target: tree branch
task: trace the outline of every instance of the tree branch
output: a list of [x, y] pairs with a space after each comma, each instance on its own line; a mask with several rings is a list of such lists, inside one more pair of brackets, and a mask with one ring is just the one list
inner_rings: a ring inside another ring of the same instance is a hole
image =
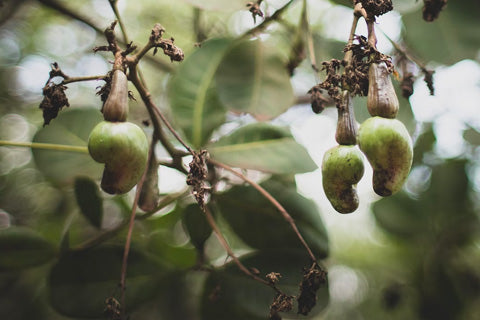
[[[82, 15], [67, 7], [63, 2], [56, 0], [37, 0], [37, 1], [50, 8], [55, 10], [64, 15], [84, 23], [94, 29], [98, 34], [103, 36], [104, 32], [104, 29], [100, 27], [93, 22], [88, 18]], [[157, 59], [155, 59], [151, 56], [147, 56], [148, 61], [152, 62], [158, 68], [167, 72], [172, 72], [174, 69], [172, 65], [164, 61]], [[119, 42], [124, 46], [128, 43], [121, 41], [123, 42]]]
[[280, 203], [266, 190], [258, 184], [241, 173], [237, 172], [231, 167], [225, 164], [219, 162], [212, 159], [207, 160], [213, 165], [224, 169], [232, 173], [243, 180], [248, 183], [258, 191], [270, 202], [278, 209], [284, 218], [290, 225], [293, 230], [302, 244], [306, 249], [312, 261], [312, 262], [316, 262], [316, 258], [312, 251], [300, 233], [292, 217]]

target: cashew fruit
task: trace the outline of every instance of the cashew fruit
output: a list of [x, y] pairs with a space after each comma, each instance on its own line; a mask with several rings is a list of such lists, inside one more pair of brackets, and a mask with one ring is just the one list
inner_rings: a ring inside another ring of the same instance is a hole
[[408, 132], [403, 123], [395, 119], [390, 119], [379, 117], [372, 117], [362, 123], [359, 130], [358, 143], [360, 148], [366, 156], [373, 169], [373, 188], [376, 193], [381, 196], [389, 196], [395, 193], [401, 189], [411, 169], [413, 154], [412, 142]]
[[336, 133], [335, 138], [338, 144], [343, 145], [355, 145], [358, 128], [355, 120], [353, 106], [352, 98], [347, 90], [343, 92], [342, 101], [340, 105], [341, 106], [337, 106], [338, 116]]
[[324, 156], [322, 166], [322, 176], [323, 187], [326, 195], [335, 210], [341, 213], [350, 213], [354, 211], [358, 208], [359, 202], [358, 196], [356, 190], [356, 185], [360, 180], [364, 173], [363, 157], [361, 152], [354, 146], [339, 145], [328, 150]]
[[106, 164], [104, 170], [101, 183], [101, 188], [106, 192], [112, 194], [122, 194], [127, 192], [133, 188], [140, 179], [146, 167], [147, 162], [149, 145], [145, 134], [141, 128], [134, 124], [129, 122], [116, 122], [102, 121], [94, 128], [90, 134], [88, 142], [88, 149], [90, 154], [95, 161]]
[[386, 65], [383, 61], [379, 63], [372, 63], [369, 68], [369, 84], [367, 100], [367, 107], [371, 116], [378, 116], [386, 118], [395, 118], [399, 109], [399, 102]]
[[113, 122], [122, 122], [126, 121], [128, 114], [128, 82], [126, 74], [120, 70], [114, 70], [111, 82], [110, 91], [108, 97], [103, 106], [102, 111], [105, 120]]

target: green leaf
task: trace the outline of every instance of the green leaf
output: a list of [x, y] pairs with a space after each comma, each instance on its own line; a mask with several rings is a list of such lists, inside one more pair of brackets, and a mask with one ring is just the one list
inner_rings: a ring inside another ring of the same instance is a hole
[[185, 208], [182, 221], [185, 229], [188, 234], [189, 234], [191, 243], [198, 249], [202, 249], [206, 240], [211, 236], [212, 230], [206, 219], [205, 215], [202, 211], [197, 203], [193, 203], [195, 204], [191, 204]]
[[212, 158], [219, 161], [235, 167], [250, 169], [279, 174], [288, 174], [309, 172], [317, 169], [317, 165], [313, 161], [304, 147], [297, 143], [293, 137], [287, 129], [274, 126], [262, 123], [257, 123], [245, 126], [222, 138], [210, 146], [208, 150]]
[[227, 39], [214, 39], [204, 43], [201, 47], [192, 53], [179, 67], [169, 84], [169, 93], [171, 109], [178, 125], [194, 148], [199, 148], [205, 144], [214, 130], [224, 123], [226, 111], [224, 107], [218, 98], [217, 92], [213, 81], [215, 73], [225, 52], [231, 41]]
[[259, 120], [268, 120], [280, 115], [294, 104], [294, 96], [285, 62], [279, 56], [276, 48], [267, 47], [258, 40], [253, 41], [243, 41], [235, 44], [225, 56], [217, 72], [216, 77], [217, 88], [220, 99], [227, 108], [235, 112], [242, 113], [246, 112], [251, 114]]
[[[84, 251], [72, 252], [64, 255], [51, 269], [49, 279], [50, 301], [57, 312], [67, 316], [89, 318], [101, 318], [105, 305], [105, 299], [115, 294], [119, 289], [120, 273], [124, 248], [120, 246], [103, 246]], [[164, 268], [158, 263], [141, 251], [132, 248], [129, 254], [126, 281], [127, 288], [126, 292], [127, 312], [153, 296], [161, 285], [160, 278], [164, 272]]]
[[[275, 293], [271, 288], [250, 279], [244, 273], [240, 272], [235, 264], [229, 263], [224, 269], [217, 272], [212, 272], [207, 279], [201, 303], [201, 309], [202, 319], [257, 320], [263, 320], [268, 319], [269, 307], [273, 300]], [[240, 258], [241, 262], [248, 268], [254, 268], [260, 271], [259, 277], [264, 279], [266, 274], [277, 271], [281, 276], [278, 287], [289, 295], [298, 295], [299, 286], [302, 276], [302, 269], [310, 267], [309, 257], [300, 251], [279, 250], [281, 251], [262, 251]], [[317, 293], [317, 304], [308, 317], [315, 315], [327, 306], [329, 300], [328, 285], [323, 285]], [[288, 313], [288, 318], [295, 317], [296, 309], [294, 305], [293, 310]]]
[[[297, 236], [278, 210], [254, 188], [250, 186], [234, 186], [228, 191], [217, 196], [217, 202], [222, 215], [236, 234], [249, 246], [263, 250], [282, 249], [291, 248], [305, 250]], [[276, 199], [280, 202], [295, 221], [300, 233], [317, 257], [326, 257], [328, 253], [328, 236], [315, 203], [298, 194], [293, 186], [273, 180], [268, 180], [261, 185]]]
[[81, 212], [94, 227], [101, 228], [103, 213], [103, 205], [98, 186], [95, 182], [88, 178], [80, 177], [75, 179], [74, 188], [76, 200], [80, 208]]
[[423, 211], [416, 201], [407, 196], [404, 192], [400, 192], [388, 198], [383, 199], [374, 203], [372, 207], [373, 212], [378, 224], [385, 230], [390, 233], [407, 239], [412, 238], [421, 238], [428, 235], [429, 222], [427, 213]]
[[427, 22], [422, 19], [422, 9], [403, 15], [402, 19], [405, 25], [404, 39], [409, 46], [411, 50], [426, 60], [430, 60], [449, 65], [464, 59], [474, 59], [478, 57], [478, 50], [480, 46], [480, 33], [478, 30], [478, 12], [480, 12], [480, 3], [477, 1], [450, 1], [440, 14], [438, 19], [433, 22]]
[[56, 249], [52, 244], [32, 230], [15, 227], [11, 227], [6, 229], [0, 230], [0, 271], [15, 271], [19, 269], [37, 266], [44, 264], [54, 259], [57, 253]]
[[[93, 109], [71, 109], [66, 111], [62, 111], [56, 119], [52, 121], [49, 125], [40, 129], [33, 138], [33, 142], [59, 144], [77, 146], [87, 146], [89, 134], [95, 125], [99, 123], [102, 119], [101, 113], [97, 110]], [[96, 179], [101, 177], [103, 166], [92, 159], [88, 153], [83, 154], [70, 152], [36, 149], [32, 149], [35, 162], [38, 168], [50, 179], [54, 182], [61, 185], [73, 183], [76, 176], [84, 176]]]

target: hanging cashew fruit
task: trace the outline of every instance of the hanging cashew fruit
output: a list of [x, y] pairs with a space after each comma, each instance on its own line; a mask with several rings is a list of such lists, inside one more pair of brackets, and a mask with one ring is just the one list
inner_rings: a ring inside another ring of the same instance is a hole
[[373, 169], [373, 188], [376, 193], [381, 196], [389, 196], [400, 190], [409, 174], [412, 163], [413, 153], [412, 142], [408, 132], [403, 123], [395, 119], [390, 119], [379, 117], [372, 117], [362, 123], [359, 130], [358, 143], [360, 148], [366, 156], [370, 163]]
[[358, 196], [356, 190], [356, 185], [362, 177], [364, 172], [363, 157], [360, 151], [354, 146], [339, 145], [330, 149], [325, 153], [322, 164], [323, 186], [326, 196], [336, 211], [343, 213], [350, 213], [354, 211], [358, 208], [359, 202]]
[[399, 101], [396, 94], [385, 62], [378, 63], [372, 63], [369, 68], [369, 84], [367, 102], [367, 107], [371, 116], [378, 116], [386, 118], [395, 118], [399, 109]]
[[127, 192], [133, 188], [140, 179], [146, 167], [149, 147], [147, 139], [142, 129], [133, 123], [127, 122], [118, 122], [102, 121], [94, 128], [90, 134], [88, 142], [88, 149], [90, 154], [95, 161], [106, 164], [101, 183], [101, 188], [106, 192], [112, 194], [122, 194]]
[[353, 106], [352, 98], [348, 91], [344, 91], [342, 96], [342, 100], [341, 105], [337, 107], [338, 116], [336, 133], [335, 138], [338, 144], [343, 145], [356, 145], [357, 130], [358, 132], [357, 124], [355, 120]]
[[126, 121], [128, 113], [128, 82], [126, 74], [120, 70], [114, 70], [111, 82], [109, 95], [103, 106], [102, 112], [105, 120], [113, 122], [121, 122]]

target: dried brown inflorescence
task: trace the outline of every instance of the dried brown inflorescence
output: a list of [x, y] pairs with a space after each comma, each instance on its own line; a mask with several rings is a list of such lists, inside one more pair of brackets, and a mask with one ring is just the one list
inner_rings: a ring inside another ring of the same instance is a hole
[[64, 107], [70, 107], [69, 102], [65, 92], [67, 88], [66, 86], [59, 84], [47, 83], [43, 89], [43, 95], [44, 97], [39, 107], [43, 112], [44, 123], [43, 126], [48, 125], [50, 121], [56, 118], [60, 110]]
[[308, 91], [308, 94], [310, 94], [311, 107], [313, 112], [317, 114], [321, 113], [325, 108], [330, 101], [328, 98], [327, 98], [322, 94], [323, 92], [319, 85], [317, 84]]
[[327, 272], [320, 267], [316, 262], [310, 268], [304, 271], [302, 282], [300, 284], [300, 293], [297, 299], [298, 303], [298, 313], [303, 315], [307, 315], [313, 308], [316, 304], [316, 295], [321, 286], [327, 282]]
[[254, 22], [255, 24], [256, 22], [256, 17], [259, 16], [263, 18], [264, 16], [264, 14], [260, 8], [260, 4], [264, 1], [262, 0], [258, 0], [254, 2], [248, 2], [246, 5], [250, 12], [251, 12]]
[[392, 0], [357, 0], [356, 3], [360, 2], [365, 10], [369, 16], [379, 16], [384, 14], [392, 10], [393, 10]]
[[287, 312], [293, 309], [293, 296], [289, 296], [283, 293], [279, 293], [275, 296], [274, 300], [270, 306], [270, 309], [269, 320], [280, 320], [282, 319], [280, 315], [279, 316], [279, 312]]
[[448, 0], [424, 0], [423, 15], [423, 19], [428, 22], [432, 22], [438, 18], [440, 13], [443, 9], [447, 3]]
[[208, 171], [206, 163], [208, 157], [208, 153], [206, 150], [202, 150], [199, 152], [193, 152], [193, 158], [189, 165], [190, 170], [188, 174], [186, 184], [192, 186], [193, 190], [192, 193], [200, 207], [205, 211], [205, 202], [206, 190], [208, 189], [205, 185], [205, 181], [207, 178]]
[[414, 90], [413, 86], [414, 82], [414, 75], [411, 73], [407, 73], [403, 76], [401, 84], [402, 96], [407, 99], [413, 94]]

